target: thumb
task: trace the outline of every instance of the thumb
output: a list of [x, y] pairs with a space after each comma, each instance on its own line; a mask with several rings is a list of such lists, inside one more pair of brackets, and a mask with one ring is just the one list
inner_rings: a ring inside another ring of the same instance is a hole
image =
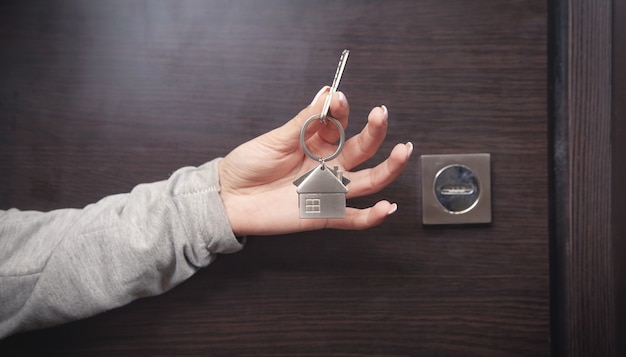
[[330, 86], [324, 86], [318, 91], [309, 105], [301, 110], [294, 118], [287, 123], [287, 125], [292, 125], [298, 128], [298, 132], [304, 124], [307, 119], [314, 115], [321, 113], [324, 102], [330, 89]]

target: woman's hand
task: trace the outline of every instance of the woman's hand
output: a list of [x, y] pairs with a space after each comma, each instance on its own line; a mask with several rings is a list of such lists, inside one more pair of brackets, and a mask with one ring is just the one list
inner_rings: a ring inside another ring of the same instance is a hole
[[[234, 233], [239, 236], [279, 234], [327, 228], [352, 229], [363, 229], [380, 224], [386, 216], [396, 211], [397, 205], [383, 200], [366, 209], [346, 208], [346, 218], [336, 219], [299, 219], [298, 195], [292, 182], [319, 164], [304, 154], [300, 144], [300, 131], [307, 118], [320, 113], [329, 88], [324, 86], [318, 93], [312, 103], [286, 124], [239, 146], [225, 157], [219, 164], [221, 196]], [[393, 181], [405, 168], [413, 148], [411, 143], [396, 145], [387, 159], [375, 167], [353, 172], [348, 171], [375, 155], [386, 135], [388, 115], [386, 106], [372, 108], [368, 118], [368, 122], [361, 132], [346, 141], [344, 149], [337, 158], [327, 163], [328, 166], [338, 166], [350, 180], [347, 198], [363, 196], [377, 192]], [[334, 152], [339, 135], [337, 127], [327, 120], [326, 124], [316, 121], [307, 127], [306, 144], [310, 151], [319, 156], [328, 156]], [[344, 93], [336, 92], [331, 101], [329, 115], [339, 120], [344, 128], [348, 126], [349, 106]]]

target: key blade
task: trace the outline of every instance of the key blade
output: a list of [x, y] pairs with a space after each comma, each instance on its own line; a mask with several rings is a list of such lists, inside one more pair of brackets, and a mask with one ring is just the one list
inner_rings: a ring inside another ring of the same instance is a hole
[[346, 65], [349, 54], [349, 50], [345, 49], [342, 53], [337, 68], [329, 93], [324, 103], [322, 111], [320, 115], [320, 121], [325, 122], [327, 118], [328, 113], [332, 96], [337, 90]]
[[331, 88], [331, 93], [333, 93], [337, 90], [347, 62], [349, 54], [349, 50], [345, 49], [342, 53], [340, 59], [335, 75], [333, 81]]

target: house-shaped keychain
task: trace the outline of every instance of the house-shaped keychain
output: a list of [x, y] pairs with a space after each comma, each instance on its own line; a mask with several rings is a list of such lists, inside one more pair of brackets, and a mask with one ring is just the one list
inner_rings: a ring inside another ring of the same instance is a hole
[[322, 164], [302, 176], [293, 183], [297, 186], [297, 192], [299, 196], [299, 200], [300, 218], [344, 218], [345, 216], [347, 185], [351, 180], [345, 178], [336, 165], [333, 169]]

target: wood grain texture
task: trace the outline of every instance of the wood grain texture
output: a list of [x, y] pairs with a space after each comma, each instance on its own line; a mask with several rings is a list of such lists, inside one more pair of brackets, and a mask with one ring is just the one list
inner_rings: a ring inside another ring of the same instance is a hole
[[569, 0], [560, 3], [565, 19], [562, 38], [563, 54], [563, 79], [556, 116], [555, 156], [554, 160], [557, 195], [555, 207], [555, 258], [553, 262], [556, 271], [553, 276], [555, 287], [555, 327], [558, 331], [555, 351], [562, 356], [587, 356], [592, 355], [611, 356], [615, 355], [614, 300], [611, 231], [611, 18], [612, 1], [608, 0], [588, 1]]
[[[330, 3], [273, 0], [264, 2], [196, 1], [162, 2], [115, 1], [3, 2], [0, 9], [0, 195], [0, 208], [47, 209], [82, 206], [106, 195], [130, 190], [135, 184], [163, 179], [179, 166], [200, 164], [286, 121], [307, 104], [320, 87], [330, 83], [341, 49], [352, 50], [340, 88], [351, 102], [349, 136], [361, 129], [371, 107], [384, 104], [390, 109], [389, 134], [379, 153], [365, 165], [381, 162], [397, 142], [413, 141], [416, 153], [406, 172], [390, 187], [371, 197], [352, 200], [348, 204], [362, 208], [383, 197], [398, 202], [399, 211], [378, 228], [362, 232], [321, 231], [274, 237], [250, 237], [246, 248], [238, 254], [220, 257], [217, 262], [172, 291], [92, 318], [43, 331], [22, 334], [0, 341], [0, 353], [83, 355], [205, 355], [434, 356], [545, 356], [550, 354], [548, 243], [548, 183], [546, 30], [547, 11], [545, 2], [516, 0], [442, 1], [337, 1]], [[489, 225], [422, 227], [418, 154], [441, 154], [487, 152], [492, 154], [493, 223]]]
[[626, 185], [626, 134], [626, 2], [620, 1], [614, 1], [612, 19], [612, 103], [612, 186], [612, 241], [615, 290], [615, 316], [616, 356], [626, 355], [626, 340], [619, 336], [626, 336], [626, 305], [620, 302], [626, 301], [626, 221], [623, 217], [626, 217]]

